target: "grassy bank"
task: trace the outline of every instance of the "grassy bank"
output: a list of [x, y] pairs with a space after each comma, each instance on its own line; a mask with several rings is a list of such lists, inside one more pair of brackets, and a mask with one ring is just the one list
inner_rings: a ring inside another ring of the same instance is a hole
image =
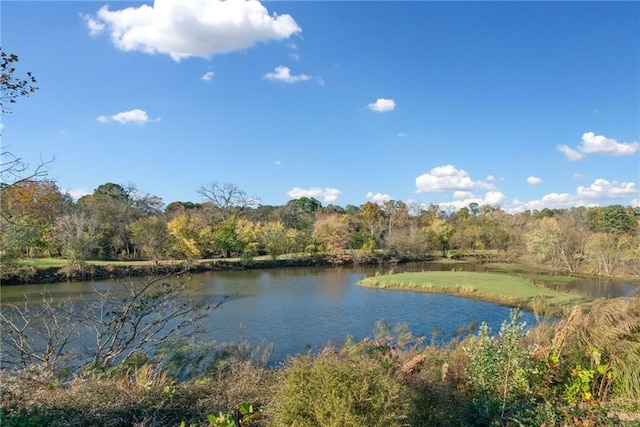
[[592, 298], [553, 290], [537, 286], [519, 277], [504, 274], [451, 271], [440, 272], [434, 271], [381, 275], [367, 278], [359, 282], [361, 286], [384, 289], [403, 290], [452, 294], [511, 306], [519, 306], [531, 309], [541, 305], [557, 308], [563, 306], [579, 305], [591, 302]]

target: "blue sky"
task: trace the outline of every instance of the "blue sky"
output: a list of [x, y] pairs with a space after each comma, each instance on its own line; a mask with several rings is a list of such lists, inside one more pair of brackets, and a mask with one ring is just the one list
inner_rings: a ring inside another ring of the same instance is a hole
[[423, 204], [436, 203], [450, 211], [473, 202], [495, 204], [510, 212], [532, 209], [618, 204], [640, 204], [640, 2], [280, 2], [189, 0], [150, 2], [63, 2], [1, 1], [1, 48], [20, 57], [18, 73], [33, 71], [41, 90], [16, 104], [2, 122], [3, 146], [32, 164], [55, 157], [48, 172], [61, 188], [78, 197], [107, 182], [135, 185], [139, 191], [162, 197], [164, 201], [199, 201], [198, 188], [211, 182], [233, 183], [265, 204], [279, 205], [303, 195], [343, 206], [387, 199]]

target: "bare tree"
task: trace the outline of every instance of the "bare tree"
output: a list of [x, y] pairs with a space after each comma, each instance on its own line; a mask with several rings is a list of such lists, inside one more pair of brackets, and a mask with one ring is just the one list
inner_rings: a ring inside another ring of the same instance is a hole
[[[76, 360], [79, 365], [90, 363], [98, 368], [124, 361], [140, 350], [152, 354], [157, 344], [176, 336], [182, 331], [191, 334], [202, 332], [198, 327], [198, 322], [208, 316], [225, 301], [226, 297], [216, 301], [212, 301], [187, 295], [185, 282], [169, 281], [168, 276], [144, 282], [124, 281], [111, 290], [99, 293], [94, 302], [76, 301], [65, 301], [57, 304], [50, 296], [43, 296], [43, 301], [39, 303], [26, 302], [21, 305], [4, 304], [0, 317], [0, 332], [3, 368], [17, 367], [21, 368], [37, 365], [50, 369], [65, 367], [62, 362]], [[82, 351], [86, 357], [81, 360], [78, 356]]]
[[258, 202], [257, 198], [249, 196], [235, 184], [228, 183], [220, 184], [215, 181], [207, 185], [199, 188], [198, 192], [220, 215], [223, 221], [229, 218], [237, 215], [246, 209], [255, 206]]
[[51, 296], [43, 294], [41, 301], [31, 301], [27, 299], [21, 304], [4, 304], [0, 316], [0, 327], [2, 363], [2, 369], [12, 366], [24, 368], [34, 365], [40, 365], [49, 371], [59, 367], [65, 355], [70, 356], [67, 352], [71, 343], [79, 338], [80, 334], [78, 329], [79, 323], [74, 312], [74, 305], [67, 301], [59, 303], [54, 302]]
[[[26, 73], [26, 77], [22, 78], [16, 76], [16, 70], [15, 66], [18, 61], [18, 56], [14, 54], [8, 54], [0, 49], [0, 111], [2, 115], [10, 113], [9, 105], [16, 103], [19, 98], [28, 96], [36, 92], [39, 88], [35, 86], [36, 80], [30, 71]], [[0, 151], [0, 192], [6, 187], [15, 185], [22, 182], [35, 179], [47, 175], [46, 168], [52, 161], [41, 161], [39, 165], [29, 173], [29, 164], [25, 162], [18, 156], [6, 149], [5, 144]], [[1, 134], [0, 138], [4, 139]]]
[[121, 283], [121, 290], [127, 294], [124, 298], [119, 298], [111, 292], [102, 293], [96, 303], [85, 312], [85, 321], [89, 326], [94, 341], [86, 346], [86, 352], [98, 366], [107, 366], [116, 360], [121, 361], [127, 359], [136, 352], [162, 342], [176, 334], [179, 330], [192, 326], [222, 304], [223, 300], [212, 305], [199, 298], [190, 298], [185, 295], [186, 282], [172, 283], [165, 277], [139, 285], [132, 281]]

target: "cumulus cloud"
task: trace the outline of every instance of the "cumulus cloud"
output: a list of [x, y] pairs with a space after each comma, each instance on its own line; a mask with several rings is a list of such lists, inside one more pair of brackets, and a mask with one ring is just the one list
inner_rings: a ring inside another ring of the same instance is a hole
[[209, 71], [207, 72], [201, 76], [201, 78], [203, 81], [207, 81], [207, 82], [212, 80], [214, 76], [214, 72], [213, 71]]
[[589, 187], [579, 186], [577, 189], [577, 195], [588, 199], [621, 198], [638, 193], [640, 191], [636, 188], [636, 184], [632, 182], [626, 182], [610, 181], [599, 178], [594, 181]]
[[391, 200], [392, 198], [391, 196], [387, 194], [379, 193], [367, 192], [366, 197], [375, 203], [380, 203], [382, 202]]
[[381, 113], [388, 112], [394, 110], [396, 105], [394, 100], [392, 99], [379, 98], [374, 102], [367, 105], [367, 108], [372, 111]]
[[505, 194], [500, 191], [489, 191], [485, 193], [484, 197], [474, 197], [472, 194], [471, 197], [463, 198], [449, 202], [439, 202], [438, 204], [440, 208], [446, 211], [451, 211], [458, 210], [472, 203], [476, 203], [481, 206], [483, 205], [500, 206], [505, 202], [506, 198]]
[[613, 156], [619, 156], [632, 155], [636, 153], [640, 147], [640, 142], [621, 143], [613, 139], [607, 138], [601, 135], [596, 135], [592, 132], [588, 132], [583, 134], [579, 150], [584, 153], [595, 153]]
[[527, 210], [541, 210], [545, 208], [554, 209], [570, 208], [577, 206], [589, 206], [594, 204], [589, 204], [585, 201], [580, 199], [576, 196], [568, 193], [554, 193], [545, 194], [541, 199], [527, 202], [521, 202], [517, 200], [513, 201], [514, 208], [513, 211], [515, 212]]
[[640, 199], [636, 198], [634, 199], [632, 199], [630, 203], [630, 206], [635, 207], [640, 207]]
[[284, 66], [277, 66], [274, 72], [268, 73], [263, 76], [263, 78], [274, 81], [279, 81], [287, 83], [293, 83], [310, 80], [312, 77], [305, 74], [293, 75], [292, 76], [291, 71], [288, 67]]
[[582, 153], [573, 149], [566, 145], [562, 144], [561, 144], [557, 146], [557, 150], [564, 154], [569, 161], [576, 161], [584, 159], [585, 155], [585, 154]]
[[301, 32], [301, 28], [289, 14], [271, 14], [258, 0], [156, 0], [152, 5], [144, 5], [111, 11], [107, 5], [100, 8], [95, 16], [86, 16], [85, 20], [92, 35], [108, 30], [112, 42], [117, 48], [126, 51], [139, 51], [149, 54], [167, 54], [175, 61], [194, 56], [208, 59], [217, 54], [250, 48], [260, 42], [286, 39]]
[[89, 30], [90, 35], [95, 36], [103, 32], [105, 28], [105, 24], [94, 19], [88, 16], [84, 17], [87, 27]]
[[513, 212], [528, 210], [540, 210], [545, 208], [554, 209], [570, 208], [577, 206], [597, 206], [599, 201], [604, 201], [607, 199], [621, 199], [639, 193], [635, 183], [627, 182], [610, 181], [600, 178], [594, 181], [589, 187], [581, 186], [577, 187], [576, 194], [564, 193], [551, 193], [544, 195], [541, 199], [524, 202], [514, 199], [513, 202], [514, 207]]
[[529, 176], [527, 179], [527, 183], [534, 185], [540, 184], [542, 181], [542, 179], [538, 177], [533, 176]]
[[621, 156], [634, 155], [640, 148], [640, 142], [619, 142], [614, 139], [608, 138], [602, 135], [596, 135], [592, 132], [587, 132], [582, 135], [580, 145], [575, 149], [562, 144], [557, 146], [558, 151], [563, 152], [569, 161], [582, 160], [586, 154], [600, 154], [612, 156]]
[[326, 202], [335, 202], [341, 193], [340, 189], [332, 188], [321, 188], [317, 187], [305, 189], [297, 187], [295, 187], [287, 193], [289, 197], [296, 199], [298, 198], [305, 197], [322, 198]]
[[452, 165], [446, 165], [431, 169], [429, 173], [423, 174], [416, 178], [416, 193], [428, 192], [457, 191], [467, 191], [477, 189], [494, 190], [495, 188], [493, 184], [481, 181], [474, 181], [464, 169], [457, 169]]
[[133, 123], [135, 124], [142, 125], [148, 122], [156, 122], [160, 120], [160, 118], [150, 119], [146, 111], [139, 109], [129, 110], [131, 111], [120, 112], [110, 116], [101, 115], [97, 117], [97, 121], [101, 123], [108, 123], [114, 121], [123, 124]]
[[453, 196], [454, 198], [459, 199], [466, 199], [473, 198], [474, 196], [472, 192], [464, 191], [454, 191]]

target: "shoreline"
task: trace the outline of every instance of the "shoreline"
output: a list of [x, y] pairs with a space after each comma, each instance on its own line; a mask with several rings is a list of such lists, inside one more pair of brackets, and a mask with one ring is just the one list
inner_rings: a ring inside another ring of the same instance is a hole
[[435, 261], [438, 257], [429, 257], [418, 259], [399, 257], [387, 254], [358, 255], [342, 254], [334, 255], [328, 253], [290, 258], [242, 260], [238, 258], [204, 259], [193, 262], [181, 261], [167, 261], [157, 264], [128, 264], [124, 263], [104, 264], [87, 264], [84, 272], [75, 272], [69, 276], [63, 267], [31, 267], [24, 274], [18, 275], [14, 274], [2, 279], [0, 286], [10, 286], [30, 284], [45, 284], [78, 281], [115, 279], [127, 277], [153, 276], [189, 272], [195, 273], [213, 271], [225, 271], [259, 269], [307, 267], [353, 266], [364, 265], [393, 265], [411, 262], [422, 262]]

